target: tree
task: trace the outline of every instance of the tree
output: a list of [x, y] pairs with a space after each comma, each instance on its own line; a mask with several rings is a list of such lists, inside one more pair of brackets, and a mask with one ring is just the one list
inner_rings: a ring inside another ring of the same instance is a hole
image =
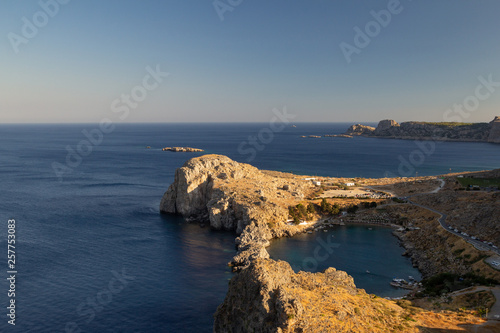
[[321, 204], [321, 209], [322, 213], [330, 213], [331, 211], [331, 204], [327, 202], [328, 201], [324, 198], [323, 197]]
[[305, 206], [301, 203], [296, 206], [299, 212], [299, 216], [304, 217], [302, 216], [307, 216], [307, 210]]
[[309, 203], [307, 207], [307, 212], [313, 214], [314, 214], [316, 210], [315, 211], [315, 207], [314, 204], [310, 203]]
[[356, 205], [351, 205], [353, 206], [350, 206], [347, 210], [348, 213], [352, 213], [352, 214], [356, 213], [356, 211], [360, 208]]

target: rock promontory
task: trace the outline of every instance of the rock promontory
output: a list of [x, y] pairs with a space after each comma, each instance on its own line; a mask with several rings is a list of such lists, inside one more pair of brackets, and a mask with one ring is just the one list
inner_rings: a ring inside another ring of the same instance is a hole
[[[240, 235], [236, 239], [237, 253], [230, 263], [236, 273], [231, 279], [226, 297], [215, 313], [214, 332], [280, 332], [421, 332], [419, 328], [430, 329], [437, 327], [459, 330], [464, 321], [461, 316], [459, 320], [448, 314], [426, 313], [409, 306], [367, 294], [364, 290], [356, 288], [352, 277], [331, 267], [319, 273], [295, 272], [288, 263], [270, 259], [266, 249], [271, 239], [286, 236], [305, 231], [308, 226], [289, 222], [290, 208], [297, 207], [316, 195], [321, 188], [313, 183], [314, 178], [257, 169], [247, 164], [239, 163], [221, 155], [203, 155], [189, 160], [176, 171], [174, 180], [161, 200], [160, 212], [179, 214], [197, 221], [209, 221], [211, 228], [234, 230]], [[468, 318], [465, 322], [479, 322]]]
[[215, 312], [214, 332], [228, 333], [239, 332], [374, 332], [412, 332], [414, 328], [403, 319], [404, 310], [392, 302], [369, 295], [362, 289], [357, 289], [351, 276], [334, 268], [329, 268], [322, 273], [294, 272], [287, 262], [268, 259], [257, 259], [247, 268], [239, 273], [230, 281], [229, 290], [224, 301]]
[[355, 135], [375, 137], [401, 139], [424, 140], [447, 141], [468, 141], [483, 142], [500, 143], [500, 117], [496, 117], [491, 123], [467, 123], [445, 122], [418, 122], [416, 121], [404, 122], [400, 124], [393, 120], [381, 120], [376, 128], [359, 124], [351, 126], [346, 132], [345, 135]]
[[495, 143], [500, 143], [500, 117], [498, 116], [496, 116], [494, 120], [490, 123], [491, 127], [488, 138], [488, 142]]
[[161, 200], [160, 209], [161, 213], [168, 213], [179, 214], [194, 220], [208, 222], [213, 229], [235, 230], [241, 236], [236, 239], [238, 253], [230, 264], [237, 270], [248, 266], [253, 259], [260, 258], [270, 257], [265, 249], [269, 244], [269, 239], [285, 236], [290, 236], [304, 229], [287, 223], [289, 213], [287, 207], [291, 204], [295, 205], [307, 195], [314, 187], [313, 183], [304, 181], [300, 177], [271, 171], [262, 171], [250, 165], [236, 162], [225, 156], [219, 155], [205, 155], [188, 160], [181, 168], [176, 170], [174, 182], [170, 186]]

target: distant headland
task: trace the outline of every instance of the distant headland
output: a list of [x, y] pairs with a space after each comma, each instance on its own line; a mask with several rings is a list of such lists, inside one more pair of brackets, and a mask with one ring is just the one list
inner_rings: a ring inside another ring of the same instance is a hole
[[418, 122], [416, 121], [404, 122], [400, 124], [393, 120], [381, 120], [376, 128], [359, 124], [353, 125], [344, 133], [346, 135], [401, 139], [435, 140], [438, 141], [464, 141], [481, 142], [500, 143], [500, 118], [498, 115], [494, 120], [488, 123], [469, 123], [447, 122]]

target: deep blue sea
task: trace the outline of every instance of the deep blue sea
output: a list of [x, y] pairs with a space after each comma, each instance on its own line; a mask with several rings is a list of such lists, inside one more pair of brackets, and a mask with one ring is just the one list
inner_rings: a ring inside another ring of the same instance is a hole
[[[232, 275], [226, 264], [234, 254], [234, 233], [218, 232], [184, 223], [182, 218], [160, 215], [158, 208], [162, 196], [173, 179], [175, 170], [188, 159], [202, 154], [162, 152], [161, 148], [167, 146], [190, 146], [205, 149], [205, 153], [223, 154], [241, 162], [249, 162], [259, 168], [313, 175], [379, 177], [386, 175], [429, 175], [455, 171], [500, 168], [499, 145], [480, 143], [440, 143], [431, 148], [409, 141], [366, 138], [299, 138], [303, 136], [343, 133], [350, 124], [300, 124], [274, 133], [267, 124], [117, 124], [115, 129], [101, 136], [93, 136], [94, 144], [86, 145], [84, 131], [95, 134], [96, 124], [60, 125], [0, 125], [0, 247], [4, 253], [0, 273], [1, 332], [211, 332], [214, 312], [225, 296], [228, 281]], [[357, 286], [385, 297], [395, 292], [387, 287], [394, 274], [416, 274], [389, 229], [346, 226], [321, 235], [339, 242], [338, 250], [313, 268], [319, 270], [331, 265], [354, 275]], [[276, 242], [270, 249], [273, 256], [288, 259], [295, 267], [310, 257], [319, 236], [314, 234]], [[7, 275], [7, 222], [15, 218], [16, 252], [15, 276], [16, 326], [7, 325], [8, 290]]]

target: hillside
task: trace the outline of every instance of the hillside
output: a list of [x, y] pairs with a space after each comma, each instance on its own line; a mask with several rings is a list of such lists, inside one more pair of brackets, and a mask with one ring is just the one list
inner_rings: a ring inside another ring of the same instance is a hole
[[444, 141], [470, 141], [483, 142], [500, 143], [500, 117], [496, 116], [494, 120], [489, 123], [472, 123], [434, 122], [418, 122], [414, 121], [408, 122], [404, 122], [400, 124], [393, 120], [381, 120], [376, 128], [371, 127], [358, 124], [350, 127], [344, 134], [353, 136], [358, 135], [376, 137], [402, 139], [427, 140]]
[[[209, 223], [212, 228], [234, 230], [240, 235], [235, 240], [238, 251], [230, 263], [236, 273], [230, 281], [228, 293], [215, 314], [214, 332], [444, 332], [448, 330], [464, 331], [464, 324], [476, 325], [484, 321], [473, 315], [477, 309], [455, 312], [431, 312], [398, 302], [382, 299], [357, 288], [352, 278], [347, 273], [331, 268], [319, 273], [294, 272], [287, 262], [271, 260], [266, 249], [273, 238], [286, 237], [313, 229], [318, 225], [327, 221], [334, 222], [339, 218], [339, 210], [349, 211], [353, 204], [362, 208], [345, 216], [346, 220], [370, 216], [378, 220], [385, 219], [401, 226], [419, 226], [400, 235], [414, 261], [427, 277], [449, 271], [459, 274], [473, 271], [497, 279], [498, 273], [479, 259], [468, 268], [468, 261], [477, 258], [477, 251], [456, 236], [451, 237], [437, 223], [435, 214], [411, 205], [387, 199], [387, 195], [371, 188], [391, 188], [393, 192], [430, 191], [439, 183], [435, 177], [369, 179], [321, 178], [322, 186], [315, 184], [316, 178], [270, 171], [262, 171], [247, 164], [239, 163], [220, 155], [207, 155], [191, 159], [176, 171], [175, 180], [161, 199], [160, 210], [164, 213], [182, 214], [189, 222]], [[341, 189], [339, 184], [354, 180], [357, 184], [350, 189]], [[302, 223], [293, 223], [291, 217], [299, 213]], [[371, 198], [362, 199], [354, 193], [364, 192]], [[366, 207], [366, 202], [379, 204], [381, 208]], [[471, 326], [471, 332], [476, 331], [477, 326]], [[458, 258], [457, 250], [461, 251], [462, 257]]]

